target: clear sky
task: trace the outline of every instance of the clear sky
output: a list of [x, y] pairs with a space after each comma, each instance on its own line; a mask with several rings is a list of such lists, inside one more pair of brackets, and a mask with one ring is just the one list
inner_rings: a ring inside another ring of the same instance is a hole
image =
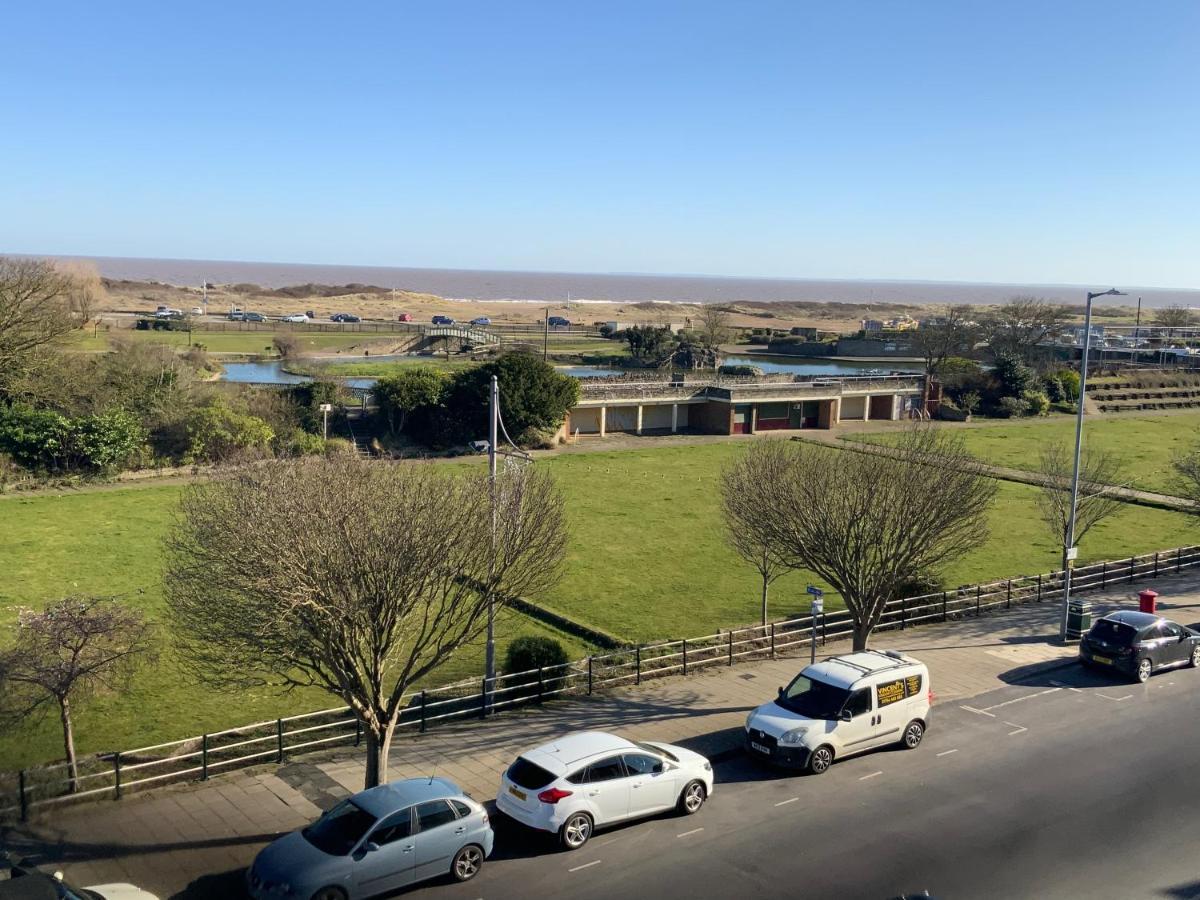
[[1049, 282], [1200, 287], [1200, 2], [1048, 2], [653, 2], [308, 2], [156, 3], [14, 3], [5, 8], [0, 90], [5, 125], [0, 144], [0, 251], [472, 268]]

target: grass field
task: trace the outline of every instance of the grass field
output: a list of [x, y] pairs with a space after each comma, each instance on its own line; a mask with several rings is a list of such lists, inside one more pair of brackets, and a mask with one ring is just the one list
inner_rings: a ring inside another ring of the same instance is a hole
[[[76, 349], [97, 351], [109, 349], [111, 339], [118, 337], [139, 342], [153, 342], [184, 349], [193, 344], [200, 344], [212, 353], [275, 353], [272, 343], [275, 332], [271, 330], [251, 331], [162, 331], [140, 331], [132, 329], [108, 330], [80, 332], [69, 344]], [[406, 340], [411, 336], [408, 332], [395, 334], [367, 332], [306, 332], [301, 330], [287, 331], [281, 328], [281, 332], [295, 337], [301, 350], [307, 352], [329, 352], [363, 346], [375, 346], [385, 344], [392, 338]]]
[[[1128, 477], [1133, 486], [1152, 491], [1171, 493], [1173, 474], [1171, 468], [1171, 457], [1200, 444], [1200, 411], [1155, 415], [1129, 415], [1085, 418], [1084, 445], [1104, 449], [1119, 456], [1125, 464]], [[1055, 420], [1036, 422], [1014, 420], [963, 427], [960, 431], [971, 451], [981, 459], [993, 464], [1024, 470], [1036, 469], [1040, 450], [1047, 442], [1060, 441], [1073, 446], [1075, 427], [1074, 417], [1062, 417]], [[856, 440], [886, 442], [896, 437], [884, 434], [876, 435], [867, 433], [853, 436]]]
[[[719, 468], [742, 448], [733, 443], [564, 455], [538, 461], [556, 474], [565, 496], [572, 535], [564, 579], [542, 603], [571, 617], [633, 641], [696, 636], [756, 621], [759, 610], [757, 574], [725, 545], [717, 495]], [[0, 629], [12, 623], [18, 604], [36, 605], [71, 592], [124, 595], [153, 615], [162, 610], [159, 543], [177, 501], [179, 486], [154, 486], [0, 500]], [[130, 696], [94, 700], [79, 715], [79, 742], [84, 751], [152, 743], [258, 719], [336, 705], [327, 695], [311, 692], [282, 697], [266, 691], [221, 696], [189, 681], [168, 653], [155, 670], [143, 673]], [[1033, 487], [1001, 483], [989, 543], [943, 573], [946, 586], [1054, 569], [1059, 551], [1035, 512]], [[1132, 505], [1082, 541], [1082, 562], [1177, 546], [1197, 539], [1186, 516]], [[59, 757], [58, 737], [51, 721], [26, 734], [0, 736], [0, 768]], [[772, 587], [772, 617], [807, 610], [806, 583], [820, 583], [801, 571], [781, 577]], [[471, 648], [441, 674], [446, 681], [481, 671], [481, 649]], [[515, 614], [498, 632], [502, 642], [520, 633], [550, 632]], [[575, 657], [588, 652], [580, 643], [555, 634]], [[473, 459], [460, 465], [482, 465]]]

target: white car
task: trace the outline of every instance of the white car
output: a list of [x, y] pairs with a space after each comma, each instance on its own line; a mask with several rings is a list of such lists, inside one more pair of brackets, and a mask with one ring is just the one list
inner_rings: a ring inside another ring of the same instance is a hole
[[310, 321], [309, 317], [306, 314], [300, 313], [298, 314], [293, 314], [282, 317], [281, 321], [289, 323], [305, 324]]
[[834, 760], [881, 747], [897, 744], [911, 750], [919, 746], [925, 732], [933, 696], [927, 667], [917, 660], [894, 651], [864, 650], [820, 661], [803, 669], [786, 688], [780, 687], [777, 698], [750, 711], [745, 724], [745, 746], [748, 754], [782, 767], [803, 769], [811, 774], [822, 774]]
[[713, 791], [713, 771], [708, 759], [692, 751], [665, 743], [629, 740], [603, 732], [579, 732], [522, 753], [502, 776], [496, 805], [500, 811], [522, 824], [557, 835], [563, 847], [571, 851], [584, 845], [595, 829], [626, 820], [651, 815], [675, 808], [684, 816], [696, 813]]
[[205, 315], [204, 309], [200, 307], [193, 307], [191, 310], [191, 314], [197, 316], [201, 316]]

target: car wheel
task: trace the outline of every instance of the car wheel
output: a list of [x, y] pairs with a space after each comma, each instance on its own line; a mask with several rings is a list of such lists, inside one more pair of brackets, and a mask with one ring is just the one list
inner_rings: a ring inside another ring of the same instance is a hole
[[907, 749], [916, 749], [922, 741], [925, 728], [923, 724], [918, 720], [913, 720], [906, 726], [901, 739], [902, 746]]
[[1200, 645], [1195, 645], [1192, 649], [1190, 659], [1190, 665], [1194, 668], [1200, 668]]
[[311, 900], [347, 900], [347, 895], [345, 891], [338, 887], [330, 886], [319, 889], [313, 896]]
[[477, 875], [483, 865], [484, 855], [482, 848], [474, 844], [470, 844], [461, 848], [454, 857], [451, 868], [451, 874], [456, 881], [461, 882], [469, 881]]
[[810, 755], [806, 765], [806, 771], [812, 775], [820, 775], [827, 771], [833, 761], [834, 756], [832, 748], [827, 745], [822, 745], [813, 751]]
[[706, 799], [706, 789], [704, 783], [698, 780], [693, 780], [685, 786], [678, 800], [677, 808], [682, 815], [691, 815], [699, 811]]
[[1153, 669], [1152, 663], [1149, 658], [1143, 658], [1138, 662], [1135, 677], [1139, 683], [1146, 683], [1151, 676]]
[[560, 842], [566, 850], [575, 850], [583, 846], [591, 836], [593, 828], [592, 818], [587, 813], [577, 813], [570, 816], [563, 824], [559, 832]]

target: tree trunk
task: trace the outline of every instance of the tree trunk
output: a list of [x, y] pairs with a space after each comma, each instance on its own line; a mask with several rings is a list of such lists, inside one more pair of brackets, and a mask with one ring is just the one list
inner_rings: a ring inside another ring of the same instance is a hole
[[387, 782], [388, 778], [387, 770], [389, 754], [396, 721], [400, 717], [398, 712], [394, 721], [386, 727], [382, 735], [376, 735], [372, 729], [364, 725], [367, 757], [365, 771], [364, 788], [371, 788]]
[[764, 573], [762, 577], [761, 617], [763, 627], [766, 627], [768, 623], [768, 604], [769, 576]]
[[64, 697], [59, 700], [60, 704], [60, 714], [63, 730], [64, 748], [68, 764], [69, 780], [69, 791], [74, 794], [78, 789], [78, 771], [69, 701], [68, 697]]
[[867, 643], [874, 626], [855, 623], [853, 633], [853, 650], [857, 652], [867, 649]]

